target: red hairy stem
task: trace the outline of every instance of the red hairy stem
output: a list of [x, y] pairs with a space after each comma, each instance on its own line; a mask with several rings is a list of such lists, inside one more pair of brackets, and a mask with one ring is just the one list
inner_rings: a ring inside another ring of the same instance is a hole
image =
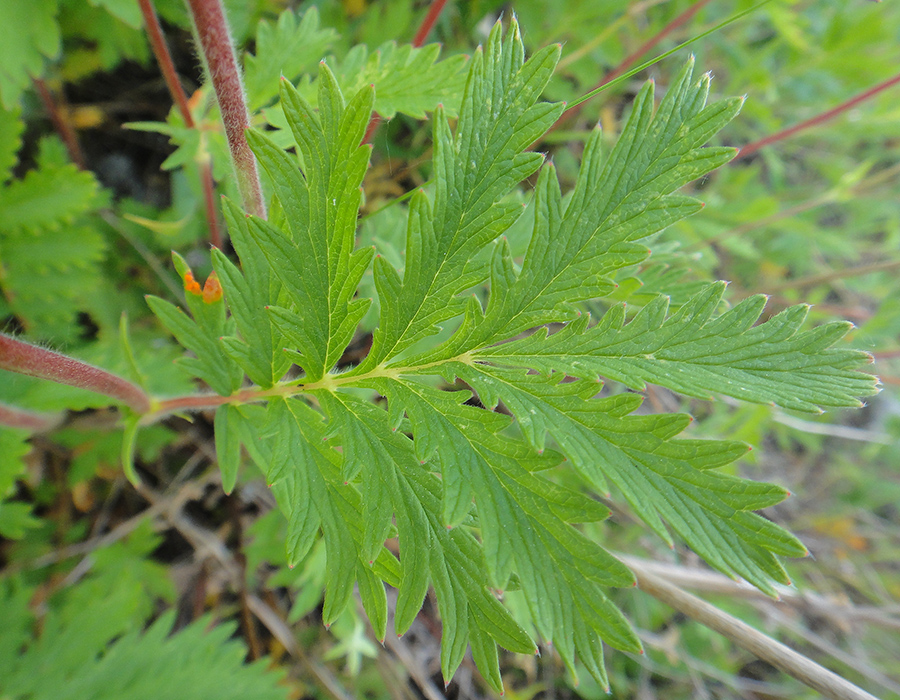
[[830, 120], [900, 82], [900, 74], [899, 74], [880, 83], [858, 95], [840, 104], [833, 108], [800, 123], [742, 147], [731, 163], [748, 156], [764, 147], [776, 142], [789, 138], [797, 133], [816, 126]]
[[38, 413], [11, 406], [0, 404], [0, 425], [10, 428], [27, 430], [33, 432], [41, 432], [49, 430], [53, 428], [59, 424], [61, 417], [60, 415]]
[[445, 5], [447, 0], [434, 0], [414, 37], [412, 44], [415, 47], [421, 47], [425, 42], [429, 34], [436, 22]]
[[261, 185], [255, 157], [246, 140], [245, 131], [251, 124], [244, 94], [242, 79], [233, 43], [220, 0], [187, 0], [204, 60], [216, 94], [244, 207], [250, 213], [261, 218], [266, 218], [266, 214]]
[[149, 397], [139, 386], [114, 374], [67, 356], [0, 334], [0, 369], [7, 370], [92, 391], [120, 400], [138, 413], [146, 413], [151, 409], [151, 403]]
[[[161, 71], [170, 94], [188, 128], [197, 128], [190, 110], [188, 99], [179, 79], [152, 0], [137, 0], [143, 16], [150, 45]], [[208, 162], [200, 164], [200, 175], [204, 196], [204, 202], [210, 234], [210, 240], [213, 246], [222, 248], [222, 240], [215, 206], [214, 187], [211, 167]]]
[[78, 168], [84, 170], [87, 166], [74, 129], [69, 121], [63, 117], [58, 104], [44, 81], [39, 78], [33, 78], [32, 81], [57, 133], [61, 138], [71, 160]]
[[[653, 49], [668, 35], [685, 24], [701, 9], [711, 0], [699, 0], [668, 23], [655, 35], [644, 43], [635, 51], [629, 55], [618, 65], [607, 73], [593, 90], [597, 90], [626, 72], [634, 66], [637, 61]], [[583, 102], [572, 107], [549, 129], [547, 133], [554, 131], [564, 123], [576, 117], [586, 103]]]

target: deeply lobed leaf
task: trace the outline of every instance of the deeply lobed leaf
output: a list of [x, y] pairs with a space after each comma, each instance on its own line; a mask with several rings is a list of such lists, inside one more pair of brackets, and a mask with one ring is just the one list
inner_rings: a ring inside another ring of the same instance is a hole
[[[523, 260], [515, 260], [501, 236], [522, 213], [507, 195], [541, 166], [543, 157], [525, 150], [560, 116], [562, 106], [537, 101], [560, 55], [554, 46], [526, 59], [515, 19], [505, 37], [498, 25], [470, 62], [455, 130], [441, 108], [434, 113], [434, 189], [415, 193], [409, 203], [402, 275], [383, 257], [373, 257], [374, 284], [380, 303], [370, 354], [348, 371], [336, 369], [371, 301], [357, 294], [374, 252], [354, 247], [361, 187], [370, 151], [359, 144], [377, 99], [367, 85], [346, 100], [333, 72], [322, 64], [316, 84], [318, 108], [283, 80], [280, 100], [298, 152], [289, 154], [263, 132], [250, 132], [249, 141], [273, 183], [274, 216], [266, 222], [225, 206], [240, 267], [218, 252], [213, 256], [234, 321], [220, 341], [185, 327], [179, 331], [207, 370], [224, 357], [264, 389], [269, 405], [219, 409], [216, 420], [225, 484], [235, 484], [240, 441], [262, 470], [288, 520], [289, 562], [307, 557], [321, 531], [327, 558], [324, 620], [329, 624], [346, 608], [356, 584], [379, 639], [388, 627], [384, 583], [398, 588], [394, 631], [407, 631], [432, 585], [443, 623], [441, 670], [449, 680], [470, 646], [476, 665], [499, 690], [498, 647], [531, 654], [536, 644], [494, 594], [505, 589], [520, 590], [536, 633], [554, 645], [574, 675], [576, 656], [603, 685], [602, 642], [633, 652], [641, 648], [637, 636], [606, 594], [606, 587], [634, 585], [628, 569], [586, 535], [581, 523], [602, 521], [610, 512], [591, 497], [559, 485], [558, 470], [572, 468], [592, 490], [609, 496], [613, 486], [653, 531], [672, 544], [672, 531], [715, 567], [772, 593], [772, 581], [788, 580], [777, 556], [803, 556], [807, 550], [791, 535], [754, 512], [783, 500], [786, 490], [715, 471], [747, 453], [744, 443], [683, 438], [689, 416], [636, 414], [642, 398], [632, 392], [598, 397], [601, 376], [640, 390], [650, 381], [696, 397], [718, 393], [802, 410], [851, 405], [876, 389], [873, 379], [856, 371], [867, 355], [831, 347], [848, 329], [843, 323], [800, 331], [806, 307], [796, 307], [755, 326], [765, 301], [754, 297], [719, 315], [725, 285], [710, 285], [670, 315], [666, 297], [655, 298], [627, 323], [624, 306], [612, 306], [595, 326], [578, 304], [612, 292], [611, 274], [650, 255], [640, 241], [698, 210], [701, 204], [675, 190], [732, 158], [733, 150], [704, 145], [738, 111], [740, 99], [707, 104], [709, 77], [695, 78], [689, 61], [656, 108], [652, 84], [642, 89], [616, 147], [604, 157], [599, 130], [589, 140], [574, 191], [564, 199], [553, 166], [545, 166], [537, 179], [531, 240]], [[487, 303], [463, 293], [488, 283]], [[299, 377], [282, 379], [290, 360], [300, 367]], [[464, 391], [446, 391], [445, 384], [463, 382]], [[172, 328], [183, 320], [164, 309]], [[453, 325], [438, 344], [442, 324]]]

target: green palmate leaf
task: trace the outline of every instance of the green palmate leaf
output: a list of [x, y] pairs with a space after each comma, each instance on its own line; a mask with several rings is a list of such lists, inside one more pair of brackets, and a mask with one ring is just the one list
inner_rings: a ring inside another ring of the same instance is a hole
[[[266, 417], [255, 413], [245, 416], [243, 427], [247, 434], [244, 440], [250, 454], [264, 472], [278, 502], [288, 519], [288, 562], [292, 567], [308, 553], [321, 526], [327, 551], [326, 594], [323, 618], [330, 625], [345, 608], [352, 593], [358, 565], [369, 567], [383, 580], [397, 585], [396, 563], [383, 546], [367, 560], [361, 553], [365, 538], [362, 500], [358, 491], [340, 477], [340, 454], [324, 441], [327, 437], [323, 416], [298, 400], [272, 402]], [[277, 431], [273, 440], [269, 436], [272, 431]]]
[[46, 58], [55, 58], [61, 48], [61, 40], [57, 17], [57, 0], [40, 0], [33, 2], [22, 0], [9, 0], [0, 4], [0, 101], [5, 109], [11, 109], [16, 105], [22, 93], [31, 83], [31, 76], [42, 76]]
[[[382, 480], [386, 487], [380, 493], [387, 506], [369, 505], [371, 511], [383, 506], [388, 517], [393, 509], [399, 538], [401, 575], [394, 627], [399, 635], [407, 630], [422, 604], [430, 579], [436, 589], [440, 612], [445, 621], [442, 651], [442, 670], [446, 679], [450, 679], [462, 658], [469, 636], [471, 615], [488, 637], [507, 648], [528, 653], [534, 651], [534, 644], [488, 590], [483, 564], [483, 557], [474, 538], [463, 528], [447, 529], [439, 517], [440, 481], [421, 465], [411, 440], [401, 432], [390, 428], [387, 414], [370, 403], [341, 393], [323, 396], [333, 426], [339, 431], [345, 462], [366, 459], [370, 466], [363, 462], [362, 483], [368, 484], [368, 476]], [[382, 535], [371, 540], [373, 545], [384, 543]]]
[[[321, 531], [327, 557], [324, 621], [337, 620], [357, 585], [379, 639], [388, 627], [384, 583], [398, 588], [394, 628], [406, 632], [433, 586], [443, 626], [441, 669], [449, 681], [468, 648], [490, 684], [500, 689], [497, 646], [529, 654], [536, 645], [495, 596], [499, 590], [520, 590], [536, 632], [554, 645], [574, 675], [577, 659], [606, 687], [602, 643], [637, 652], [641, 643], [605, 589], [634, 585], [630, 571], [590, 537], [582, 524], [604, 520], [610, 512], [590, 496], [560, 486], [559, 471], [572, 469], [595, 492], [617, 491], [653, 531], [672, 544], [674, 533], [720, 571], [743, 577], [765, 591], [788, 579], [777, 557], [806, 554], [797, 539], [754, 512], [783, 500], [786, 490], [715, 471], [747, 454], [745, 443], [681, 438], [691, 419], [682, 415], [635, 415], [642, 398], [632, 392], [599, 398], [601, 376], [639, 389], [651, 381], [695, 397], [722, 394], [800, 409], [855, 405], [855, 397], [874, 392], [873, 379], [856, 371], [867, 355], [829, 348], [848, 328], [840, 323], [800, 332], [805, 307], [793, 308], [755, 327], [764, 301], [755, 297], [716, 317], [725, 285], [707, 286], [670, 316], [666, 297], [656, 295], [627, 325], [623, 306], [613, 306], [594, 327], [579, 302], [613, 294], [612, 273], [644, 261], [650, 252], [639, 242], [701, 208], [675, 190], [730, 159], [734, 151], [704, 144], [738, 112], [740, 99], [707, 104], [709, 78], [694, 79], [692, 62], [684, 66], [655, 111], [652, 85], [642, 89], [616, 147], [604, 158], [599, 131], [591, 135], [574, 191], [564, 199], [553, 166], [544, 167], [536, 182], [532, 236], [520, 264], [500, 237], [522, 213], [521, 197], [508, 195], [541, 166], [543, 156], [525, 151], [560, 115], [563, 106], [538, 102], [560, 52], [555, 46], [526, 59], [515, 19], [505, 37], [498, 24], [469, 65], [455, 132], [442, 109], [434, 115], [434, 190], [417, 192], [409, 201], [402, 276], [384, 257], [375, 257], [373, 276], [379, 306], [371, 351], [355, 368], [335, 370], [370, 303], [359, 290], [373, 250], [354, 250], [360, 190], [370, 151], [359, 144], [377, 97], [365, 86], [346, 102], [329, 67], [320, 67], [316, 110], [300, 91], [284, 82], [280, 99], [298, 151], [291, 155], [260, 131], [247, 138], [274, 186], [273, 218], [268, 222], [225, 208], [241, 267], [217, 252], [214, 257], [237, 328], [218, 345], [165, 308], [161, 313], [209, 372], [225, 351], [264, 391], [270, 405], [220, 409], [215, 419], [229, 487], [242, 444], [265, 474], [288, 521], [288, 559], [292, 565], [310, 554]], [[298, 378], [285, 380], [282, 350], [304, 371]], [[465, 291], [489, 283], [486, 305]], [[465, 391], [443, 391], [444, 382], [463, 384]], [[440, 324], [454, 324], [439, 344]], [[542, 325], [562, 324], [552, 335]]]
[[242, 664], [247, 651], [242, 644], [232, 638], [236, 624], [219, 625], [210, 630], [210, 619], [200, 619], [170, 637], [175, 613], [169, 613], [158, 620], [142, 635], [133, 632], [116, 641], [99, 662], [85, 666], [66, 681], [64, 693], [57, 690], [55, 697], [76, 699], [85, 697], [116, 698], [125, 693], [130, 697], [147, 699], [171, 696], [212, 700], [232, 698], [268, 700], [279, 700], [287, 696], [286, 689], [279, 684], [280, 674], [267, 670], [267, 660], [261, 660], [251, 665]]
[[709, 563], [728, 574], [737, 573], [764, 590], [773, 592], [768, 580], [788, 581], [786, 575], [774, 555], [805, 556], [807, 550], [791, 535], [751, 512], [780, 502], [788, 495], [782, 487], [740, 479], [708, 470], [733, 462], [749, 449], [744, 443], [701, 440], [672, 440], [691, 420], [685, 415], [629, 416], [641, 404], [641, 397], [631, 394], [591, 400], [599, 387], [593, 382], [560, 383], [561, 374], [545, 379], [517, 370], [506, 370], [494, 367], [462, 365], [446, 369], [469, 382], [490, 406], [502, 399], [518, 420], [533, 447], [543, 449], [545, 433], [549, 432], [575, 467], [595, 488], [606, 490], [607, 479], [615, 484], [635, 511], [661, 536], [671, 542], [660, 516]]
[[478, 350], [475, 357], [494, 363], [538, 369], [544, 372], [556, 371], [592, 379], [603, 375], [640, 391], [648, 381], [694, 397], [709, 398], [714, 392], [753, 402], [772, 403], [794, 410], [817, 411], [819, 407], [861, 406], [857, 398], [874, 392], [875, 379], [854, 370], [869, 357], [864, 352], [829, 347], [847, 333], [850, 323], [829, 323], [809, 331], [799, 332], [808, 307], [797, 305], [754, 327], [767, 301], [762, 294], [749, 298], [717, 318], [712, 315], [721, 303], [725, 283], [709, 285], [672, 315], [667, 317], [668, 297], [658, 296], [625, 326], [625, 305], [616, 305], [592, 328], [587, 314], [549, 336], [546, 327], [526, 338]]
[[290, 365], [290, 361], [283, 351], [280, 335], [273, 329], [271, 320], [264, 311], [270, 299], [278, 299], [281, 289], [281, 283], [272, 271], [250, 234], [248, 225], [242, 213], [229, 201], [223, 199], [226, 220], [229, 226], [232, 244], [240, 256], [242, 264], [240, 271], [221, 251], [213, 250], [213, 262], [223, 287], [227, 302], [241, 337], [228, 336], [221, 338], [225, 351], [257, 385], [269, 387], [282, 377]]
[[[109, 599], [96, 599], [71, 620], [60, 620], [61, 614], [53, 614], [43, 637], [37, 640], [29, 639], [33, 621], [27, 607], [27, 588], [13, 588], [8, 582], [0, 592], [0, 607], [8, 633], [3, 638], [10, 643], [0, 648], [0, 668], [3, 672], [5, 697], [17, 700], [54, 698], [111, 700], [126, 695], [137, 700], [165, 697], [179, 697], [203, 700], [238, 698], [276, 700], [286, 698], [286, 690], [279, 686], [279, 674], [267, 670], [265, 661], [243, 665], [246, 650], [241, 643], [231, 639], [235, 625], [219, 625], [210, 630], [210, 619], [200, 619], [170, 637], [175, 613], [164, 615], [144, 633], [131, 630], [103, 649], [104, 643], [113, 640], [87, 633], [97, 627], [106, 632], [109, 625], [98, 626], [97, 620], [110, 616], [110, 606], [122, 605], [121, 596], [115, 594]], [[61, 642], [71, 644], [70, 650], [62, 648]], [[51, 633], [56, 635], [56, 640], [46, 639]]]
[[0, 280], [0, 286], [9, 300], [9, 310], [23, 320], [27, 328], [42, 337], [71, 337], [75, 313], [85, 306], [89, 293], [95, 289], [99, 265], [106, 251], [106, 243], [94, 225], [72, 225], [57, 229], [0, 231], [0, 263], [5, 268]]
[[461, 69], [466, 60], [464, 56], [455, 56], [439, 62], [440, 44], [431, 44], [420, 48], [388, 42], [369, 53], [364, 45], [355, 46], [335, 68], [336, 79], [345, 91], [352, 94], [370, 84], [374, 86], [376, 94], [374, 108], [383, 118], [391, 119], [399, 112], [420, 119], [440, 105], [446, 113], [457, 115], [460, 95], [464, 84], [465, 74]]
[[[466, 73], [461, 70], [466, 60], [464, 56], [454, 56], [439, 62], [440, 45], [432, 44], [420, 48], [388, 42], [371, 52], [363, 45], [354, 46], [341, 61], [329, 58], [328, 63], [332, 68], [335, 80], [345, 94], [351, 95], [371, 85], [376, 93], [373, 108], [382, 117], [389, 119], [400, 113], [422, 119], [440, 105], [446, 114], [455, 116], [458, 112]], [[267, 122], [282, 129], [288, 128], [285, 112], [286, 107], [283, 103], [265, 111]], [[311, 103], [316, 104], [319, 98], [317, 81], [303, 80], [297, 84], [298, 91]], [[285, 77], [293, 77], [284, 71]]]
[[54, 228], [72, 221], [74, 217], [89, 210], [97, 194], [98, 185], [92, 174], [70, 165], [56, 166], [48, 165], [28, 173], [23, 180], [12, 183], [0, 191], [0, 213], [3, 230], [28, 230]]
[[258, 26], [255, 45], [256, 55], [248, 55], [245, 59], [245, 83], [250, 109], [255, 111], [277, 97], [279, 92], [279, 79], [282, 75], [289, 80], [296, 80], [302, 73], [308, 73], [325, 54], [338, 37], [333, 29], [320, 27], [319, 11], [314, 6], [303, 13], [302, 20], [289, 10], [282, 13], [275, 24], [262, 20]]
[[[16, 315], [28, 330], [41, 337], [71, 339], [75, 313], [84, 308], [91, 293], [95, 289], [99, 266], [106, 249], [106, 243], [95, 225], [88, 224], [85, 216], [99, 205], [98, 184], [93, 175], [58, 161], [52, 140], [45, 140], [41, 145], [37, 169], [29, 171], [24, 178], [0, 187], [0, 288], [8, 305], [5, 311]], [[7, 136], [5, 163], [13, 162], [17, 145], [17, 132], [13, 129]]]
[[[512, 571], [516, 572], [537, 627], [545, 639], [552, 641], [568, 663], [573, 663], [573, 650], [568, 638], [572, 616], [586, 618], [593, 631], [615, 646], [637, 651], [640, 645], [621, 613], [608, 601], [599, 586], [631, 586], [634, 581], [628, 569], [565, 522], [604, 519], [609, 512], [577, 493], [568, 491], [531, 472], [559, 461], [555, 455], [537, 455], [523, 444], [495, 434], [497, 430], [509, 422], [507, 418], [458, 403], [462, 397], [435, 390], [415, 382], [393, 381], [379, 384], [390, 401], [403, 405], [410, 416], [417, 447], [420, 442], [441, 441], [441, 447], [434, 446], [444, 482], [445, 514], [449, 493], [459, 490], [454, 484], [462, 478], [469, 484], [466, 501], [468, 508], [474, 494], [486, 560], [493, 588], [505, 589]], [[459, 499], [453, 492], [451, 509]]]

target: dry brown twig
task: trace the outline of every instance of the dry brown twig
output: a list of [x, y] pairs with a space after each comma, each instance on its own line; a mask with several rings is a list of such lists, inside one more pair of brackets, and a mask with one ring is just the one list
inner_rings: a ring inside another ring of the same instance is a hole
[[690, 618], [721, 634], [762, 660], [783, 671], [831, 700], [878, 700], [874, 696], [808, 658], [714, 606], [672, 584], [636, 559], [630, 558], [627, 564], [636, 576], [639, 589]]

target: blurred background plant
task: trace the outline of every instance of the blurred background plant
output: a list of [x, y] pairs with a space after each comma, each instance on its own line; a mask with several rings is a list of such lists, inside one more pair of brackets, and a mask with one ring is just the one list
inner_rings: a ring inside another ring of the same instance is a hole
[[[641, 561], [882, 697], [900, 696], [900, 483], [896, 471], [900, 448], [900, 188], [899, 11], [892, 3], [718, 0], [540, 0], [447, 2], [324, 0], [288, 7], [280, 0], [226, 1], [232, 31], [242, 47], [252, 119], [288, 144], [276, 98], [280, 73], [308, 92], [316, 63], [325, 55], [345, 90], [374, 82], [382, 121], [371, 126], [373, 153], [360, 236], [401, 267], [403, 209], [384, 205], [430, 180], [428, 112], [442, 101], [449, 112], [465, 59], [501, 12], [516, 11], [531, 50], [560, 41], [564, 56], [545, 98], [571, 101], [693, 37], [701, 39], [570, 111], [536, 148], [550, 153], [564, 180], [573, 181], [582, 144], [598, 119], [612, 145], [639, 85], [649, 75], [663, 90], [689, 51], [714, 75], [717, 95], [747, 94], [744, 111], [717, 139], [743, 149], [738, 159], [692, 186], [708, 207], [653, 240], [654, 262], [621, 275], [615, 297], [596, 301], [598, 311], [623, 298], [637, 307], [662, 290], [678, 304], [710, 277], [731, 280], [730, 302], [761, 291], [773, 294], [770, 312], [803, 300], [812, 303], [812, 323], [840, 316], [858, 324], [851, 344], [872, 352], [886, 389], [862, 412], [834, 412], [813, 420], [774, 408], [687, 400], [651, 387], [647, 393], [653, 410], [686, 410], [697, 416], [696, 435], [739, 437], [759, 446], [740, 466], [750, 476], [785, 484], [796, 496], [767, 514], [800, 535], [814, 557], [788, 564], [795, 583], [777, 602], [703, 568], [690, 551], [664, 549], [616, 502], [613, 519], [593, 527], [608, 546]], [[70, 410], [45, 430], [0, 429], [0, 623], [17, 631], [0, 642], [0, 679], [21, 678], [57, 662], [49, 645], [78, 629], [81, 601], [117, 594], [118, 620], [59, 668], [61, 683], [90, 661], [101, 679], [103, 658], [129, 658], [147, 621], [171, 610], [145, 634], [197, 635], [208, 615], [238, 624], [239, 636], [222, 664], [262, 658], [284, 670], [275, 697], [444, 697], [437, 666], [439, 622], [429, 603], [409, 635], [377, 644], [362, 615], [352, 609], [327, 632], [320, 624], [323, 552], [319, 546], [294, 570], [286, 568], [281, 520], [262, 481], [247, 476], [227, 498], [218, 485], [210, 416], [169, 420], [140, 434], [137, 458], [146, 486], [134, 491], [121, 476], [117, 419], [103, 397], [6, 373], [0, 376], [0, 401], [47, 412]], [[204, 277], [210, 269], [208, 248], [221, 234], [213, 191], [237, 197], [217, 109], [192, 46], [189, 16], [180, 0], [155, 2], [187, 101], [177, 109], [154, 60], [136, 0], [5, 0], [0, 6], [0, 312], [4, 328], [144, 382], [158, 394], [187, 393], [192, 381], [172, 362], [180, 353], [145, 307], [146, 293], [178, 301], [183, 291], [168, 254], [174, 248]], [[717, 698], [814, 697], [804, 687], [645, 594], [618, 592], [616, 601], [639, 626], [647, 656], [608, 655], [613, 697]], [[576, 688], [551, 652], [536, 660], [510, 656], [504, 663], [508, 694], [514, 697], [604, 697], [589, 681]], [[466, 662], [446, 694], [463, 698], [492, 694]], [[399, 48], [423, 34], [444, 46], [412, 55]], [[41, 689], [0, 683], [0, 697], [43, 697]], [[351, 365], [366, 353], [369, 339], [362, 335], [343, 361]], [[526, 244], [525, 216], [509, 236], [514, 252]], [[510, 593], [506, 601], [524, 617], [524, 606]], [[224, 632], [209, 647], [223, 648]]]

